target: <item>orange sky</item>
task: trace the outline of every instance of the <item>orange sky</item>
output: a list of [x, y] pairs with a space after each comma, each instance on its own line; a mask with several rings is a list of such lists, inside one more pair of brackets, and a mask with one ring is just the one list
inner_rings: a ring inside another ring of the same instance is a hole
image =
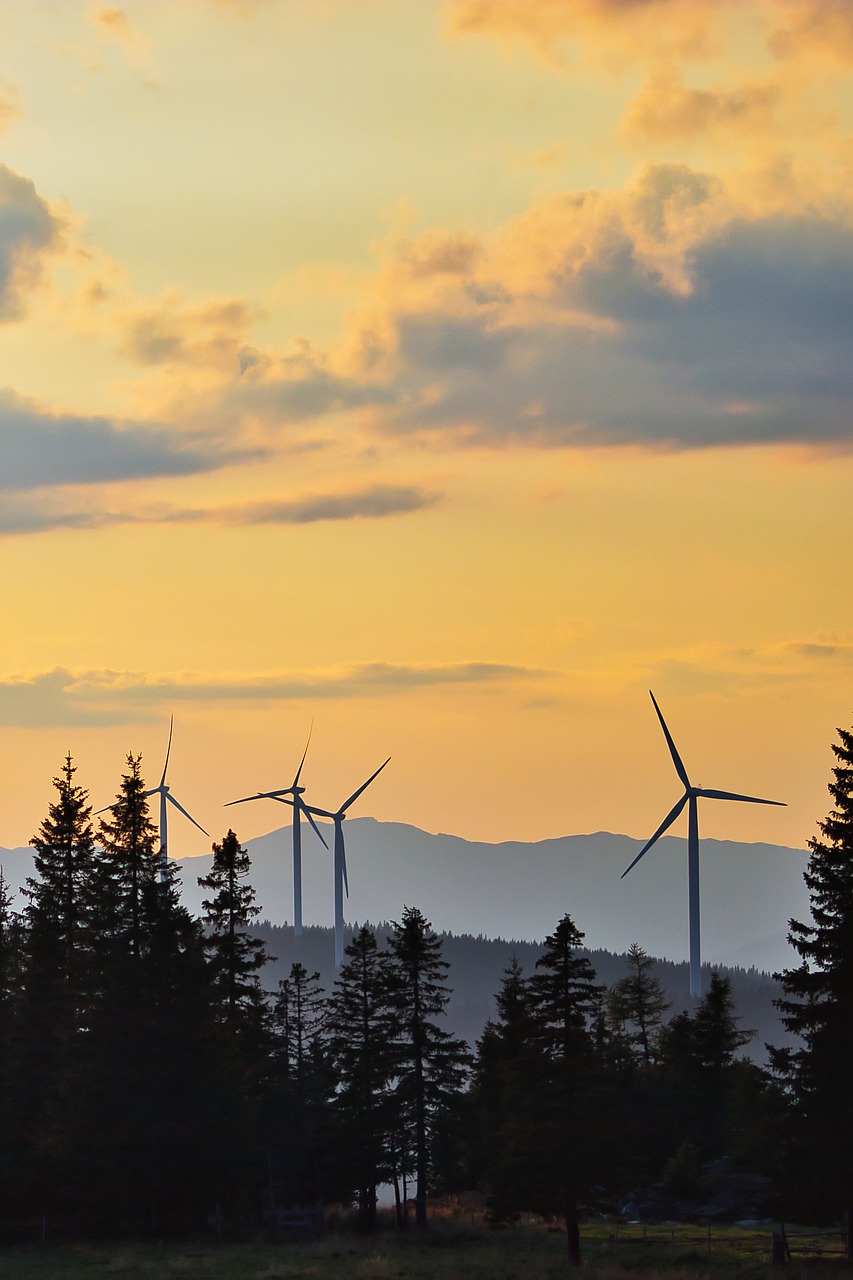
[[[141, 751], [151, 783], [158, 781], [170, 713], [176, 717], [170, 780], [177, 796], [216, 836], [228, 825], [223, 801], [290, 782], [312, 720], [315, 731], [305, 777], [315, 804], [338, 803], [389, 754], [394, 758], [357, 811], [482, 840], [533, 838], [600, 829], [649, 835], [680, 792], [646, 691], [653, 687], [694, 782], [786, 800], [788, 809], [707, 805], [705, 834], [802, 846], [825, 811], [834, 727], [849, 723], [853, 614], [849, 561], [853, 299], [853, 11], [826, 0], [445, 0], [135, 0], [129, 3], [0, 0], [0, 555], [5, 607], [0, 642], [0, 845], [25, 844], [44, 814], [53, 776], [69, 748], [98, 808], [113, 797], [126, 751]], [[244, 839], [282, 821], [259, 804], [239, 812]], [[176, 855], [204, 852], [204, 837], [175, 823], [171, 842]]]

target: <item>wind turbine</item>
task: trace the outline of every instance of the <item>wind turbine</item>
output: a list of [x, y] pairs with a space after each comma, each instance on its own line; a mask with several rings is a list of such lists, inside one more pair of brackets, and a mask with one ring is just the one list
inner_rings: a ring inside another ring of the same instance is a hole
[[[308, 816], [321, 816], [332, 820], [334, 827], [334, 853], [333, 857], [334, 895], [335, 962], [337, 967], [342, 966], [344, 949], [344, 930], [343, 903], [344, 891], [348, 897], [348, 881], [343, 830], [343, 824], [347, 811], [390, 761], [390, 756], [345, 801], [336, 811], [329, 811], [313, 806], [308, 806], [299, 801]], [[295, 804], [287, 799], [283, 795], [274, 797], [284, 803]]]
[[684, 793], [649, 840], [622, 874], [622, 879], [677, 819], [686, 805], [688, 806], [688, 863], [690, 996], [701, 997], [699, 870], [698, 797], [786, 807], [784, 803], [725, 791], [709, 789], [691, 785], [686, 771], [653, 693], [649, 691], [678, 776], [685, 788]]
[[[294, 937], [300, 937], [303, 931], [302, 918], [302, 871], [301, 848], [301, 814], [305, 814], [310, 824], [325, 847], [328, 848], [327, 843], [308, 808], [301, 799], [305, 789], [298, 784], [307, 753], [311, 735], [309, 730], [308, 739], [296, 774], [290, 787], [268, 792], [262, 792], [227, 803], [226, 807], [236, 804], [263, 798], [269, 798], [292, 804], [294, 812], [292, 828], [294, 920]], [[289, 796], [293, 796], [292, 802], [285, 799]]]
[[173, 718], [171, 715], [167, 751], [162, 775], [159, 785], [144, 793], [147, 798], [158, 794], [160, 798], [159, 832], [160, 844], [160, 875], [161, 881], [166, 881], [168, 863], [167, 804], [171, 803], [191, 822], [205, 835], [210, 836], [205, 830], [172, 795], [166, 780], [166, 774], [169, 761], [173, 729]]

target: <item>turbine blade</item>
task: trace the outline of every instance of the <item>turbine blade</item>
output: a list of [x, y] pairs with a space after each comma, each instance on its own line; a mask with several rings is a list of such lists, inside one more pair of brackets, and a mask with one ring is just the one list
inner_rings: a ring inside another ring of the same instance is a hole
[[624, 878], [628, 873], [676, 819], [683, 809], [688, 799], [688, 794], [686, 791], [670, 812], [653, 835], [647, 842], [619, 878]]
[[727, 800], [773, 805], [783, 807], [787, 807], [786, 802], [780, 802], [724, 791], [700, 788], [697, 788], [697, 794], [706, 797]]
[[310, 742], [313, 729], [313, 716], [312, 718], [308, 736], [301, 760], [292, 785], [292, 789], [295, 789], [298, 785], [300, 776], [305, 760]]
[[373, 781], [389, 762], [391, 758], [389, 757], [377, 770], [345, 801], [338, 811], [339, 814], [344, 814], [347, 810], [367, 787]]
[[650, 695], [662, 728], [677, 773], [680, 779], [688, 789], [690, 786], [689, 779], [684, 765], [676, 748], [663, 716], [651, 690]]
[[166, 799], [170, 802], [191, 822], [204, 834], [209, 837], [209, 833], [202, 827], [175, 798], [170, 792], [166, 794]]
[[229, 806], [254, 800], [260, 798], [264, 798], [264, 793], [257, 793], [250, 796], [240, 798], [230, 802], [225, 802], [224, 807], [229, 807]]
[[314, 819], [313, 812], [303, 803], [299, 799], [298, 803], [298, 810], [304, 812], [312, 828], [326, 849], [328, 850], [328, 845], [320, 829]]
[[157, 787], [153, 788], [143, 793], [144, 797], [147, 798], [154, 795], [160, 794], [162, 787], [162, 783]]
[[347, 898], [349, 897], [348, 876], [346, 859], [345, 846], [341, 838], [341, 865], [343, 880], [344, 891]]
[[163, 773], [161, 778], [160, 787], [164, 786], [171, 748], [173, 728], [173, 716], [170, 716], [170, 723], [166, 757], [165, 758]]

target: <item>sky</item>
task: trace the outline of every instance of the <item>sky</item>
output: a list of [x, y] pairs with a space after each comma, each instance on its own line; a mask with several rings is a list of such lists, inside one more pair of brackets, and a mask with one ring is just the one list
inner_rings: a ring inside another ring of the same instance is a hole
[[[393, 760], [352, 811], [479, 840], [529, 839], [600, 830], [649, 835], [681, 793], [647, 691], [653, 689], [694, 783], [786, 801], [787, 808], [707, 803], [700, 818], [705, 835], [802, 847], [826, 812], [835, 727], [850, 725], [853, 636], [850, 493], [853, 480], [853, 7], [844, 0], [230, 0], [0, 0], [0, 845], [25, 844], [45, 815], [54, 777], [69, 750], [97, 809], [113, 799], [129, 751], [155, 786], [175, 716], [169, 779], [175, 795], [216, 839], [231, 825], [247, 840], [282, 823], [271, 801], [224, 810], [225, 800], [290, 784], [310, 731], [306, 799], [333, 809], [386, 758]], [[177, 819], [169, 828], [174, 856], [204, 853], [206, 837]]]

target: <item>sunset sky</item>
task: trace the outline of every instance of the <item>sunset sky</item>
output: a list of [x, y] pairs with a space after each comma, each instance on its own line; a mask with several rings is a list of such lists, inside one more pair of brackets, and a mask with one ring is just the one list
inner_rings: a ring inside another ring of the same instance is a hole
[[[100, 0], [0, 0], [0, 554], [4, 604], [0, 643], [0, 845], [25, 844], [43, 818], [64, 753], [70, 749], [97, 808], [113, 799], [127, 751], [140, 752], [151, 785], [159, 781], [170, 713], [176, 718], [170, 777], [176, 797], [218, 838], [231, 822], [245, 839], [273, 828], [285, 815], [270, 803], [223, 811], [226, 799], [290, 783], [313, 718], [306, 798], [333, 808], [389, 754], [393, 761], [353, 812], [482, 840], [532, 839], [601, 829], [648, 836], [681, 793], [647, 691], [653, 689], [695, 783], [784, 800], [788, 809], [708, 803], [700, 816], [704, 835], [802, 846], [827, 810], [832, 738], [853, 712], [853, 6], [846, 0]], [[205, 837], [177, 819], [169, 828], [174, 855], [204, 853]]]

